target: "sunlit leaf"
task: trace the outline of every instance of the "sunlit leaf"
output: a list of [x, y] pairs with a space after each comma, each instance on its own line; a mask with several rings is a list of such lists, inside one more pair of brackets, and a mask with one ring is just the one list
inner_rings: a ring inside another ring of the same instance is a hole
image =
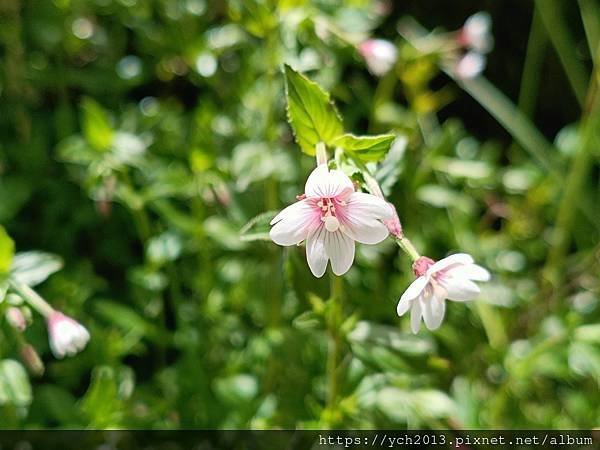
[[5, 228], [0, 225], [0, 275], [6, 273], [10, 268], [13, 259], [15, 248], [14, 242], [8, 234], [5, 229]]
[[113, 140], [113, 131], [108, 113], [103, 109], [101, 105], [91, 98], [85, 97], [82, 103], [82, 131], [87, 141], [95, 150], [102, 151], [109, 150]]
[[345, 150], [350, 152], [358, 157], [364, 162], [378, 162], [383, 160], [387, 154], [396, 136], [392, 134], [379, 135], [373, 136], [356, 136], [352, 134], [344, 134], [333, 141], [332, 145], [343, 148]]
[[288, 119], [293, 129], [296, 140], [304, 152], [310, 155], [315, 155], [315, 145], [319, 142], [324, 142], [331, 145], [336, 138], [343, 134], [343, 128], [342, 121], [329, 95], [316, 83], [310, 80], [303, 75], [295, 71], [290, 66], [285, 65], [284, 70], [286, 85], [287, 107]]

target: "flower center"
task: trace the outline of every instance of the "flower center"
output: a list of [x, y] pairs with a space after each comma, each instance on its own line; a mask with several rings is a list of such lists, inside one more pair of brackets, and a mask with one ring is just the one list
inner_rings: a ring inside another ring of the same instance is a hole
[[[334, 232], [341, 228], [340, 222], [336, 214], [336, 207], [332, 198], [322, 198], [317, 202], [317, 206], [321, 209], [321, 220], [324, 224], [327, 231]], [[340, 202], [340, 205], [343, 206], [346, 202]]]

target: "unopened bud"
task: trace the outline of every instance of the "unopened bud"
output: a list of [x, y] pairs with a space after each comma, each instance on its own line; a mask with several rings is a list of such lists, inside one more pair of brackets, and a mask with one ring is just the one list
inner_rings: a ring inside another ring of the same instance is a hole
[[27, 325], [26, 319], [20, 308], [12, 306], [7, 309], [5, 316], [8, 323], [17, 331], [22, 332], [26, 329]]
[[398, 238], [402, 238], [403, 234], [402, 226], [398, 215], [395, 207], [392, 203], [388, 203], [393, 213], [392, 218], [382, 221], [392, 235]]
[[42, 361], [34, 347], [29, 344], [27, 344], [21, 347], [20, 354], [22, 360], [25, 365], [33, 375], [38, 376], [42, 376], [45, 370], [45, 367]]

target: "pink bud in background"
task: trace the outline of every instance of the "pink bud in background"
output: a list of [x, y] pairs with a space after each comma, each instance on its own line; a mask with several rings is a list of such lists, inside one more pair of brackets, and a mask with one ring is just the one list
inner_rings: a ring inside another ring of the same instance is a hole
[[16, 307], [9, 307], [6, 312], [5, 316], [8, 323], [17, 331], [22, 332], [27, 328], [27, 322], [25, 317], [20, 309]]
[[460, 44], [470, 49], [480, 53], [488, 53], [493, 48], [493, 38], [490, 31], [491, 29], [491, 16], [485, 12], [478, 12], [467, 19], [464, 24], [459, 33], [459, 40]]
[[48, 317], [47, 322], [50, 347], [55, 357], [60, 359], [67, 355], [72, 356], [84, 349], [90, 339], [90, 335], [87, 329], [78, 322], [58, 311], [54, 311]]
[[24, 363], [31, 373], [37, 376], [42, 376], [45, 370], [44, 365], [39, 355], [33, 346], [28, 343], [21, 348], [20, 353], [21, 358]]
[[358, 48], [360, 54], [364, 57], [370, 72], [377, 76], [383, 76], [393, 68], [397, 60], [398, 54], [396, 46], [387, 40], [379, 39], [371, 39], [361, 43]]
[[485, 68], [486, 62], [485, 56], [479, 53], [473, 52], [468, 52], [459, 59], [454, 69], [456, 76], [461, 79], [470, 79], [479, 76]]

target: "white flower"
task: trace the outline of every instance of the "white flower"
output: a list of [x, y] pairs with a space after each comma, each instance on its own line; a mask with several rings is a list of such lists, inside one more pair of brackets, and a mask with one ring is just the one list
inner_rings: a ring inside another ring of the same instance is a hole
[[485, 56], [479, 53], [469, 51], [459, 59], [455, 66], [454, 71], [457, 76], [462, 79], [470, 79], [479, 76], [485, 68], [486, 62]]
[[60, 359], [67, 355], [72, 356], [84, 349], [90, 339], [90, 335], [87, 329], [78, 322], [58, 311], [54, 311], [50, 315], [47, 320], [50, 347], [55, 357]]
[[377, 76], [382, 76], [389, 72], [395, 64], [398, 56], [396, 46], [387, 40], [379, 39], [371, 39], [361, 43], [358, 48], [360, 54], [364, 57], [370, 72]]
[[487, 53], [493, 48], [493, 38], [490, 31], [491, 29], [491, 16], [485, 12], [478, 12], [468, 18], [460, 31], [459, 38], [462, 45], [466, 46], [475, 51], [481, 53]]
[[475, 264], [473, 258], [467, 254], [462, 253], [449, 256], [437, 262], [423, 256], [413, 264], [413, 269], [418, 277], [403, 294], [397, 306], [397, 312], [399, 316], [404, 315], [410, 308], [411, 312], [411, 328], [414, 334], [418, 332], [422, 317], [428, 329], [435, 330], [441, 325], [445, 312], [445, 300], [462, 301], [472, 300], [479, 295], [480, 289], [473, 281], [489, 281], [490, 275], [487, 270]]
[[305, 194], [299, 197], [299, 201], [282, 210], [271, 222], [272, 228], [270, 232], [271, 239], [279, 245], [286, 246], [297, 245], [306, 240], [306, 251], [308, 263], [311, 271], [316, 277], [321, 277], [325, 273], [328, 261], [331, 261], [332, 272], [337, 275], [342, 275], [347, 272], [353, 263], [355, 250], [355, 241], [366, 244], [376, 244], [384, 240], [388, 235], [388, 230], [381, 220], [392, 219], [392, 209], [383, 199], [366, 193], [355, 192], [353, 184], [349, 177], [339, 170], [329, 170], [326, 164], [320, 164], [310, 175], [305, 186]]

